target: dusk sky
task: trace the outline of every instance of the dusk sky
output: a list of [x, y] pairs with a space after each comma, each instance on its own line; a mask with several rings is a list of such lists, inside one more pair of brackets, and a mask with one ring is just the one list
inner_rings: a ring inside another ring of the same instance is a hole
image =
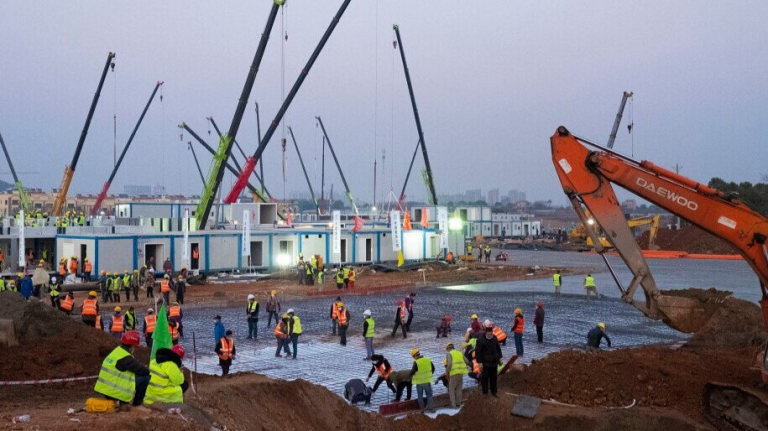
[[[373, 162], [386, 151], [385, 171], [379, 173], [378, 199], [392, 188], [399, 193], [417, 137], [402, 65], [393, 46], [392, 23], [399, 23], [439, 195], [476, 188], [526, 191], [530, 200], [566, 201], [550, 159], [549, 138], [561, 123], [577, 134], [604, 144], [608, 137], [623, 91], [635, 92], [633, 104], [627, 107], [615, 149], [633, 156], [669, 168], [680, 163], [682, 174], [704, 183], [715, 176], [731, 181], [759, 181], [768, 171], [768, 25], [768, 2], [660, 1], [553, 1], [353, 0], [290, 108], [285, 121], [294, 131], [311, 177], [319, 190], [321, 136], [313, 117], [321, 115], [356, 199], [373, 200]], [[71, 193], [98, 193], [113, 167], [113, 114], [117, 115], [117, 143], [119, 155], [157, 80], [165, 81], [162, 103], [156, 98], [110, 190], [118, 194], [126, 184], [165, 184], [169, 193], [200, 194], [202, 184], [185, 141], [180, 142], [178, 124], [185, 121], [215, 147], [219, 140], [208, 134], [207, 116], [213, 116], [221, 129], [228, 129], [272, 1], [29, 1], [7, 0], [0, 3], [0, 128], [23, 183], [28, 187], [58, 188], [65, 165], [70, 162], [108, 51], [116, 52], [116, 70], [108, 75], [72, 186]], [[265, 131], [281, 104], [281, 52], [284, 48], [286, 95], [342, 0], [288, 0], [283, 16], [278, 17], [237, 139], [249, 154], [257, 147], [254, 101], [259, 101]], [[278, 198], [307, 187], [290, 139], [286, 150], [288, 183], [283, 184], [279, 130], [264, 153], [267, 188]], [[406, 194], [414, 198], [427, 196], [420, 172], [424, 165], [420, 154]], [[327, 153], [326, 179], [342, 197], [343, 185]], [[0, 159], [1, 179], [12, 182], [4, 159]], [[197, 145], [204, 172], [212, 159]], [[230, 190], [234, 177], [225, 176], [224, 193]], [[625, 126], [632, 118], [636, 124], [630, 136]]]

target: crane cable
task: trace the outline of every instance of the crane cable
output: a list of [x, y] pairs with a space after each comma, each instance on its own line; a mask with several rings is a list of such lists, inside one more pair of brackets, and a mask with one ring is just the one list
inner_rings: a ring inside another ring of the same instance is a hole
[[[285, 46], [288, 40], [287, 25], [287, 19], [285, 14], [286, 8], [284, 4], [281, 10], [281, 33], [283, 36], [281, 42], [281, 102], [284, 103], [285, 99]], [[281, 140], [282, 148], [282, 162], [283, 184], [283, 199], [286, 199], [287, 167], [287, 158], [286, 147], [287, 143], [286, 138], [286, 116], [284, 116], [282, 120], [282, 136]]]
[[113, 167], [116, 166], [116, 159], [117, 161], [116, 153], [117, 149], [116, 138], [117, 129], [116, 114], [117, 87], [117, 77], [115, 72], [114, 61], [111, 65], [111, 70], [114, 75], [113, 84], [113, 89], [114, 93], [113, 98]]
[[631, 136], [631, 157], [634, 158], [634, 135], [632, 131], [634, 127], [634, 116], [633, 103], [634, 97], [633, 95], [629, 97], [630, 107], [630, 122], [627, 127], [628, 128], [628, 132]]
[[375, 80], [374, 114], [374, 152], [373, 150], [374, 174], [373, 202], [375, 208], [377, 190], [376, 189], [378, 175], [377, 166], [377, 146], [378, 134], [377, 130], [378, 120], [378, 53], [379, 39], [378, 35], [379, 15], [379, 1], [376, 0], [375, 11], [375, 24], [374, 28], [375, 36], [375, 53], [374, 58]]

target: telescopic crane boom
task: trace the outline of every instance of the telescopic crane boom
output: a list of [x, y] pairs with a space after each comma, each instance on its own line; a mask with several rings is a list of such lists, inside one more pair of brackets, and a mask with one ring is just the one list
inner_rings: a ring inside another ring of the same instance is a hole
[[64, 175], [53, 207], [52, 216], [60, 216], [67, 197], [68, 190], [70, 186], [90, 125], [95, 109], [97, 105], [107, 72], [111, 67], [114, 71], [114, 64], [112, 60], [115, 58], [115, 53], [109, 52], [108, 56], [101, 75], [100, 80], [95, 93], [80, 137], [71, 163], [65, 167]]
[[25, 189], [23, 185], [19, 179], [16, 171], [9, 155], [6, 145], [1, 134], [0, 136], [0, 144], [2, 144], [2, 149], [4, 153], [6, 158], [16, 186], [19, 194], [19, 200], [22, 208], [25, 214], [30, 214], [31, 206]]
[[340, 165], [336, 155], [326, 131], [320, 116], [315, 116], [321, 128], [327, 144], [340, 175], [346, 191], [346, 195], [351, 205], [356, 216], [359, 216], [359, 212], [354, 200], [353, 196], [347, 182]]
[[298, 146], [293, 132], [291, 127], [289, 125], [287, 128], [294, 144], [300, 163], [308, 185], [311, 195], [313, 201], [316, 207], [317, 213], [320, 216], [320, 208], [319, 203], [315, 196], [313, 188], [307, 172]]
[[[220, 138], [219, 147], [213, 159], [206, 184], [201, 195], [201, 200], [195, 213], [199, 230], [205, 229], [215, 197], [224, 175], [224, 167], [231, 154], [233, 140], [235, 139], [245, 112], [247, 103], [257, 75], [278, 10], [284, 4], [286, 0], [273, 0], [273, 4], [253, 60], [228, 132]], [[247, 175], [244, 180], [247, 184]]]
[[[425, 143], [419, 112], [417, 107], [411, 79], [405, 56], [400, 33], [399, 27], [396, 23], [393, 27], [395, 32], [406, 79], [419, 138], [419, 143], [421, 147], [425, 165], [425, 179], [428, 184], [428, 188], [430, 193], [430, 203], [434, 205], [438, 204], [431, 167]], [[407, 178], [397, 204], [400, 206], [405, 197], [404, 193], [407, 183]], [[413, 160], [410, 164], [412, 168]]]
[[225, 200], [226, 203], [234, 203], [242, 192], [252, 171], [254, 170], [256, 161], [260, 159], [267, 145], [271, 139], [290, 105], [301, 87], [315, 62], [334, 30], [349, 4], [352, 0], [344, 0], [340, 8], [332, 20], [308, 61], [300, 73], [269, 128], [263, 137], [257, 149], [251, 158], [247, 161], [243, 171], [234, 184], [232, 189]]
[[[653, 319], [662, 319], [669, 325], [684, 332], [694, 332], [702, 319], [707, 319], [712, 315], [699, 315], [697, 319], [691, 317], [697, 306], [696, 301], [688, 298], [662, 295], [626, 221], [611, 182], [678, 216], [733, 245], [746, 260], [758, 277], [762, 294], [761, 305], [764, 316], [768, 319], [768, 251], [765, 244], [768, 237], [768, 219], [733, 197], [646, 161], [636, 161], [571, 134], [565, 127], [561, 126], [551, 138], [551, 145], [553, 161], [564, 190], [595, 245], [598, 254], [604, 251], [592, 226], [588, 224], [582, 205], [589, 210], [634, 276], [627, 290], [620, 285], [623, 301], [631, 304]], [[645, 292], [646, 303], [634, 302], [634, 293], [640, 285]], [[582, 144], [591, 145], [597, 151], [592, 151]]]
[[91, 211], [91, 215], [93, 216], [97, 215], [102, 203], [106, 196], [113, 180], [120, 167], [123, 160], [152, 102], [159, 88], [163, 85], [163, 81], [158, 81], [134, 128], [121, 154], [110, 175], [109, 179], [105, 183]]
[[618, 129], [620, 125], [624, 110], [628, 99], [633, 96], [633, 92], [624, 92], [622, 98], [615, 120], [607, 145], [607, 149], [612, 149], [614, 145], [615, 140], [617, 136]]
[[189, 142], [187, 144], [189, 149], [192, 153], [194, 160], [202, 181], [203, 185], [205, 185], [205, 178], [203, 173], [195, 151], [191, 141], [187, 141]]

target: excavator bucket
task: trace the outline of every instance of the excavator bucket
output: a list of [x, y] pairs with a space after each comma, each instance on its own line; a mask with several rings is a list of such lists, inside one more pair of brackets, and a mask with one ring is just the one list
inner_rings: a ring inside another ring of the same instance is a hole
[[721, 302], [716, 300], [705, 300], [683, 296], [663, 294], [656, 297], [656, 301], [659, 312], [662, 314], [662, 321], [669, 326], [679, 331], [687, 333], [693, 333], [698, 331], [701, 327], [705, 325], [719, 307]]

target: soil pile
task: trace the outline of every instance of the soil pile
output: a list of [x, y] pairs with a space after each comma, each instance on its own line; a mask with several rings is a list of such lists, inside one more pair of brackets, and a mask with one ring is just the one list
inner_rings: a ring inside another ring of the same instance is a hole
[[[731, 245], [725, 241], [702, 230], [695, 226], [687, 226], [679, 230], [663, 229], [659, 229], [657, 234], [655, 243], [661, 250], [678, 251], [682, 251], [693, 254], [738, 254], [738, 251]], [[638, 243], [642, 249], [648, 249], [649, 237], [649, 231], [645, 231], [637, 238]]]
[[676, 350], [663, 347], [647, 347], [589, 354], [572, 350], [555, 353], [540, 361], [535, 361], [524, 371], [512, 372], [500, 378], [500, 385], [504, 390], [516, 393], [524, 393], [548, 399], [585, 406], [605, 406], [610, 407], [627, 406], [635, 402], [640, 406], [668, 407], [687, 415], [698, 421], [703, 419], [700, 412], [700, 405], [703, 386], [707, 381], [722, 381], [753, 388], [758, 385], [759, 375], [749, 370], [755, 355], [752, 349], [733, 350], [725, 349], [695, 349], [683, 348]]
[[760, 307], [755, 303], [740, 299], [728, 297], [721, 303], [712, 316], [702, 328], [686, 343], [691, 346], [714, 346], [726, 348], [735, 347], [746, 347], [750, 346], [759, 348], [763, 347], [768, 339], [763, 316]]
[[[78, 317], [70, 317], [41, 301], [34, 300], [26, 301], [17, 293], [7, 292], [0, 295], [0, 318], [10, 319], [14, 320], [16, 334], [19, 342], [18, 346], [0, 349], [0, 380], [28, 380], [88, 376], [97, 375], [104, 358], [119, 342], [106, 333], [84, 325]], [[137, 357], [148, 360], [148, 349], [137, 349]]]

